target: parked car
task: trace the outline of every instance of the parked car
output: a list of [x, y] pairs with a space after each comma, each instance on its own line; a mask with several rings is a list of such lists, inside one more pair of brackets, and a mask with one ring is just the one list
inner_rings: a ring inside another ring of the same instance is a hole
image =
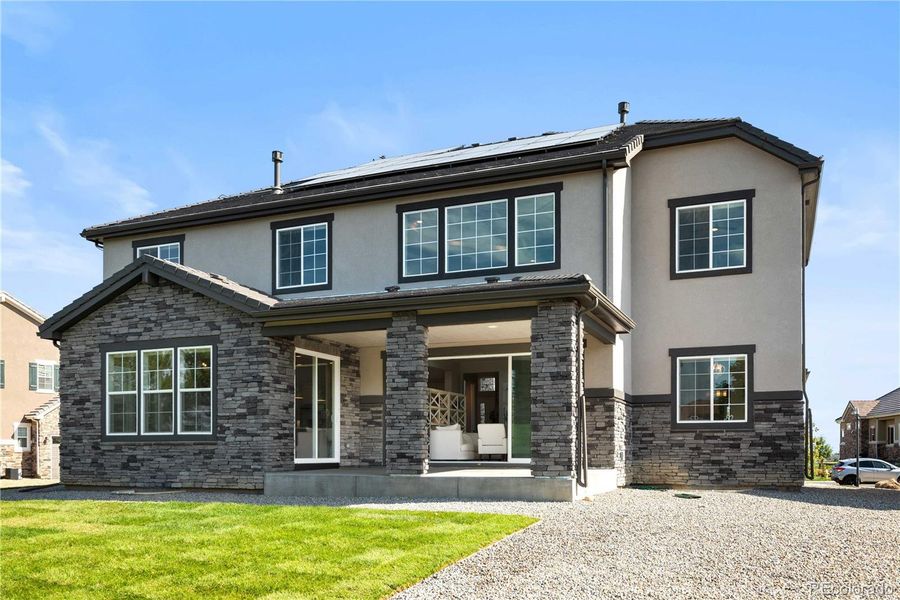
[[[900, 482], [900, 467], [878, 459], [860, 458], [860, 483], [875, 483], [879, 481], [892, 479]], [[831, 470], [831, 479], [842, 485], [855, 483], [857, 476], [856, 458], [852, 459], [844, 459], [837, 462]]]

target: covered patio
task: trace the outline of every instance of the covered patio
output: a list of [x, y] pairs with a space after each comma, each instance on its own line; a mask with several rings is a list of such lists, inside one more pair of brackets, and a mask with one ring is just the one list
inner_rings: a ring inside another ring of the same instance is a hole
[[284, 301], [267, 314], [263, 334], [295, 339], [295, 464], [283, 472], [267, 472], [264, 491], [271, 494], [546, 499], [568, 499], [614, 487], [618, 477], [610, 446], [610, 461], [588, 461], [586, 390], [580, 363], [591, 364], [601, 377], [611, 373], [616, 335], [628, 332], [633, 325], [585, 276], [525, 277], [519, 279], [352, 296]]

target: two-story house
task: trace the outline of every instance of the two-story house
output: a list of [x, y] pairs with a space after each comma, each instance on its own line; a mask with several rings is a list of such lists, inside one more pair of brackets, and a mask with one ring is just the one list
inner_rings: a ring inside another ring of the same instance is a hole
[[[281, 153], [274, 153], [275, 183], [267, 188], [87, 228], [81, 235], [103, 248], [105, 281], [46, 321], [40, 334], [60, 342], [62, 362], [63, 481], [69, 484], [281, 489], [305, 494], [303, 481], [324, 485], [323, 473], [377, 473], [381, 478], [344, 478], [346, 494], [490, 495], [524, 497], [573, 497], [588, 490], [632, 483], [747, 486], [799, 486], [803, 477], [804, 395], [804, 269], [809, 257], [822, 160], [739, 119], [623, 122], [617, 125], [461, 146], [367, 163], [282, 184], [279, 175]], [[502, 463], [521, 477], [514, 484], [435, 477], [448, 465]]]
[[31, 307], [9, 293], [0, 291], [0, 474], [33, 478], [56, 479], [58, 475], [59, 457], [59, 351], [52, 342], [38, 337], [38, 329], [45, 317]]

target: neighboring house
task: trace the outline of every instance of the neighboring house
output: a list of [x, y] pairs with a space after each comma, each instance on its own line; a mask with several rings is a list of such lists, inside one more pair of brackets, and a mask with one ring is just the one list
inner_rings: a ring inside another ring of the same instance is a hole
[[[105, 281], [49, 319], [40, 335], [59, 341], [62, 352], [62, 480], [68, 484], [261, 488], [267, 473], [322, 467], [382, 466], [387, 474], [423, 474], [443, 458], [451, 436], [459, 441], [452, 455], [530, 467], [534, 486], [549, 478], [572, 483], [588, 471], [615, 483], [800, 486], [804, 476], [804, 271], [809, 258], [822, 160], [738, 119], [687, 121], [644, 121], [382, 159], [280, 185], [278, 152], [273, 187], [91, 227], [81, 234], [103, 248]], [[431, 431], [460, 431], [430, 447]], [[584, 380], [578, 367], [583, 348]]]
[[38, 312], [7, 293], [0, 291], [0, 473], [5, 477], [7, 468], [19, 469], [24, 477], [54, 478], [58, 476], [59, 410], [59, 351], [52, 342], [38, 337], [38, 328], [45, 319]]
[[854, 458], [857, 452], [856, 411], [860, 412], [860, 430], [859, 449], [861, 456], [881, 459], [900, 465], [900, 387], [875, 400], [858, 400], [849, 402], [842, 415], [836, 420], [840, 428], [840, 458]]

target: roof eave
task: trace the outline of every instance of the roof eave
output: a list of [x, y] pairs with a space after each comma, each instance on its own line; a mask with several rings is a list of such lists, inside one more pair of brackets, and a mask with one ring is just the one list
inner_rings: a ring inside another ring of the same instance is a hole
[[91, 227], [83, 230], [80, 235], [89, 241], [97, 242], [109, 237], [120, 237], [235, 220], [327, 208], [353, 203], [402, 197], [519, 180], [525, 178], [536, 178], [600, 168], [605, 160], [610, 167], [615, 166], [615, 161], [621, 160], [623, 165], [640, 150], [640, 142], [630, 141], [624, 147], [578, 155], [482, 169], [470, 172], [419, 178], [404, 181], [362, 186], [358, 188], [307, 195], [291, 195], [287, 193], [249, 206], [234, 207], [190, 215], [158, 218], [139, 223]]

